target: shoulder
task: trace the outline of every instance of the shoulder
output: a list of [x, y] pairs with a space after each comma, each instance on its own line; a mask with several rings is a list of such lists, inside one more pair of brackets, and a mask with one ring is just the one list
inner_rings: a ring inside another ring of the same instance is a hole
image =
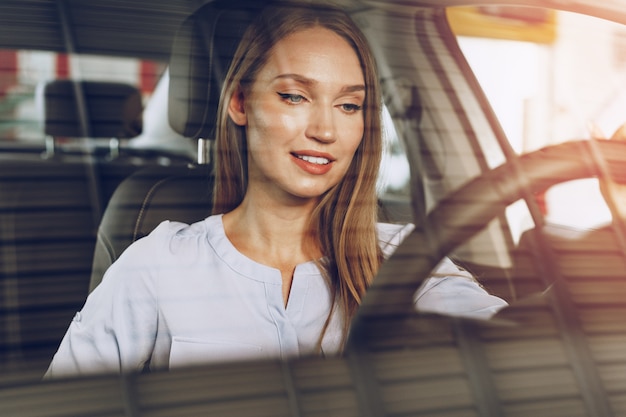
[[151, 233], [135, 242], [126, 250], [122, 256], [127, 256], [140, 257], [143, 255], [150, 255], [154, 261], [156, 255], [175, 255], [190, 254], [189, 251], [193, 248], [202, 246], [206, 241], [216, 220], [215, 215], [208, 218], [191, 224], [167, 220], [160, 223]]
[[[144, 294], [148, 292], [155, 296], [161, 291], [163, 287], [168, 288], [191, 275], [192, 269], [197, 267], [205, 256], [211, 252], [206, 251], [208, 230], [206, 223], [210, 218], [191, 224], [170, 221], [165, 221], [159, 224], [151, 233], [131, 244], [109, 268], [105, 273], [101, 282], [96, 290], [101, 292], [107, 289], [116, 293], [123, 292], [130, 294]], [[183, 268], [190, 273], [185, 274], [175, 273]]]
[[163, 221], [149, 234], [131, 244], [109, 268], [103, 278], [103, 282], [114, 279], [127, 280], [131, 279], [134, 281], [141, 276], [145, 278], [150, 277], [151, 282], [154, 277], [162, 275], [163, 271], [170, 271], [174, 267], [180, 267], [193, 264], [205, 250], [208, 232], [205, 220], [191, 224], [171, 221]]

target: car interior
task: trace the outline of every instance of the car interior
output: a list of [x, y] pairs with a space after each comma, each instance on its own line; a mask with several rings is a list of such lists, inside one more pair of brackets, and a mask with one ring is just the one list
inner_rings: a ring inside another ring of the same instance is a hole
[[[0, 48], [44, 49], [74, 53], [140, 57], [162, 63], [158, 88], [166, 93], [156, 119], [166, 119], [176, 139], [198, 150], [194, 155], [165, 148], [134, 148], [128, 144], [148, 130], [146, 106], [137, 85], [116, 81], [69, 79], [45, 81], [33, 93], [41, 106], [44, 140], [34, 145], [0, 144], [0, 416], [179, 416], [204, 415], [261, 416], [626, 416], [626, 324], [626, 228], [617, 220], [595, 240], [580, 240], [573, 232], [556, 242], [537, 198], [552, 186], [575, 179], [600, 178], [626, 184], [626, 143], [608, 140], [573, 140], [520, 154], [515, 151], [452, 32], [446, 8], [459, 2], [340, 1], [371, 41], [378, 62], [384, 96], [387, 149], [385, 173], [405, 167], [407, 175], [398, 187], [382, 178], [379, 197], [381, 219], [391, 222], [413, 222], [417, 228], [382, 267], [354, 321], [344, 356], [230, 363], [162, 372], [40, 380], [72, 318], [108, 268], [131, 243], [147, 235], [164, 219], [192, 223], [211, 214], [213, 180], [211, 151], [218, 100], [224, 77], [239, 39], [263, 2], [243, 0], [129, 2], [61, 0], [29, 0], [0, 4], [0, 22], [18, 20], [33, 33], [26, 37], [13, 25], [0, 30]], [[415, 312], [412, 296], [445, 255], [476, 276], [481, 285], [511, 305], [489, 321]], [[619, 13], [582, 5], [568, 9], [626, 23], [626, 4]], [[512, 207], [520, 208], [530, 227], [516, 233]], [[108, 23], [110, 44], [98, 41]], [[0, 123], [10, 119], [0, 107]], [[50, 22], [65, 21], [60, 30]]]

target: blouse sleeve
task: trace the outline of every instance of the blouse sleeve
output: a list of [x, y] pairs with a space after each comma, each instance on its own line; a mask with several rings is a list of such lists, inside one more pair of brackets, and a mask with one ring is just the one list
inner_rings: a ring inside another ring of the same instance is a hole
[[[502, 299], [487, 292], [470, 273], [459, 268], [448, 258], [444, 258], [434, 270], [431, 277], [427, 278], [415, 294], [414, 299], [416, 307], [419, 311], [480, 319], [488, 319], [508, 304]], [[379, 224], [378, 228], [380, 244], [385, 258], [389, 258], [406, 237], [414, 230], [414, 224], [401, 225]]]
[[469, 272], [459, 269], [449, 258], [445, 258], [436, 268], [433, 275], [425, 281], [416, 293], [414, 299], [416, 307], [419, 311], [479, 319], [489, 319], [501, 309], [508, 305], [504, 300], [487, 292]]
[[166, 224], [162, 224], [147, 237], [132, 244], [107, 271], [100, 285], [89, 295], [84, 306], [74, 317], [48, 369], [44, 378], [97, 373], [116, 373], [139, 370], [149, 361], [154, 345], [157, 330], [158, 310], [158, 301], [151, 277], [154, 272], [155, 251], [168, 228]]

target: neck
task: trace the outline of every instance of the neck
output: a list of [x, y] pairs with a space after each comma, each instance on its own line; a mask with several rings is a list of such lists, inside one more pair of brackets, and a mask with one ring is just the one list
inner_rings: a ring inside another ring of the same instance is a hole
[[280, 205], [269, 202], [258, 203], [247, 195], [242, 204], [232, 211], [224, 215], [224, 225], [228, 237], [238, 250], [255, 260], [265, 264], [276, 266], [282, 264], [296, 264], [306, 262], [321, 256], [316, 245], [311, 245], [312, 242], [309, 227], [313, 204], [306, 202], [306, 204]]
[[242, 204], [234, 210], [224, 215], [223, 220], [224, 226], [227, 236], [231, 242], [240, 252], [256, 262], [278, 269], [281, 273], [283, 300], [287, 304], [294, 272], [297, 265], [321, 257], [319, 247], [315, 245], [309, 231], [309, 221], [312, 210], [305, 205], [292, 207], [278, 206], [271, 204], [252, 204], [251, 199], [245, 198]]

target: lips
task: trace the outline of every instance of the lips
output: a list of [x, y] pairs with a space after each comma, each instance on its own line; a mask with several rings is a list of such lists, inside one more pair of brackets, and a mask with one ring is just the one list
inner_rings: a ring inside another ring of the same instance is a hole
[[334, 158], [329, 155], [310, 151], [305, 152], [294, 152], [291, 154], [294, 161], [301, 169], [310, 174], [315, 175], [322, 175], [330, 171]]
[[321, 165], [325, 165], [329, 163], [330, 163], [330, 159], [322, 157], [317, 157], [305, 155], [293, 155], [296, 157], [310, 163]]

